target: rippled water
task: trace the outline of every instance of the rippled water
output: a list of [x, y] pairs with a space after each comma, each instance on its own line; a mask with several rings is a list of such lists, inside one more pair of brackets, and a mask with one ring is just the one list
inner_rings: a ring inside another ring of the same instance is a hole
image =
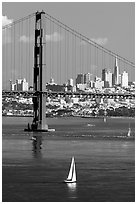
[[[34, 202], [45, 202], [49, 201], [56, 202], [69, 202], [84, 202], [88, 201], [95, 202], [129, 202], [135, 200], [135, 165], [134, 150], [135, 152], [134, 139], [135, 135], [134, 128], [135, 119], [121, 119], [111, 118], [107, 120], [107, 123], [103, 123], [102, 119], [68, 118], [48, 119], [49, 126], [56, 129], [56, 131], [51, 133], [27, 133], [23, 131], [29, 121], [30, 123], [33, 118], [3, 118], [3, 145], [2, 143], [3, 157], [3, 182], [2, 189], [3, 201]], [[62, 182], [67, 176], [72, 156], [74, 156], [76, 162], [77, 180], [77, 184], [66, 184]], [[129, 124], [132, 130], [132, 137], [127, 139], [126, 135]], [[31, 140], [32, 136], [37, 139], [37, 143]]]

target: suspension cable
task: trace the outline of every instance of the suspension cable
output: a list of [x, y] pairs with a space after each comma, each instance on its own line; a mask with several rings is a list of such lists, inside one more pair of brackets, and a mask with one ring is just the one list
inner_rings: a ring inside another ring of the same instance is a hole
[[120, 60], [121, 60], [134, 67], [135, 67], [135, 64], [132, 62], [123, 57], [122, 57], [119, 55], [100, 45], [95, 42], [82, 34], [81, 34], [75, 30], [66, 25], [60, 21], [53, 17], [47, 13], [45, 13], [45, 18], [49, 18], [47, 19], [51, 18], [49, 19], [56, 24], [60, 25], [62, 28], [76, 36], [86, 42], [102, 50], [108, 54], [114, 57], [116, 57]]
[[33, 13], [27, 16], [17, 20], [4, 26], [2, 26], [2, 29], [6, 29], [13, 26], [14, 25], [21, 22], [33, 17], [37, 14], [35, 13]]

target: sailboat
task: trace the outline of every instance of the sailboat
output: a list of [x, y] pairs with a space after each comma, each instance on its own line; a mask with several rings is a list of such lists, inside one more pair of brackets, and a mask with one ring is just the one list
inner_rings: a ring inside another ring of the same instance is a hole
[[76, 171], [74, 158], [73, 156], [72, 159], [71, 164], [68, 176], [66, 180], [63, 181], [66, 183], [75, 183], [76, 181]]
[[127, 136], [130, 137], [131, 135], [131, 128], [129, 127]]

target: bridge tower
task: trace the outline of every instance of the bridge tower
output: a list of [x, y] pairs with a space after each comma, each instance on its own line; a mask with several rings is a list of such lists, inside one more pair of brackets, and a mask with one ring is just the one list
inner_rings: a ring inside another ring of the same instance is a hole
[[44, 75], [45, 77], [43, 66], [43, 41], [42, 43], [43, 36], [42, 19], [42, 15], [45, 14], [43, 11], [41, 12], [36, 12], [35, 27], [35, 36], [34, 55], [34, 73], [33, 88], [34, 92], [33, 99], [33, 112], [34, 110], [33, 120], [31, 126], [28, 123], [28, 128], [24, 130], [27, 131], [34, 131], [41, 132], [48, 131], [48, 126], [46, 120], [46, 96], [44, 92], [46, 91], [46, 85], [44, 82]]

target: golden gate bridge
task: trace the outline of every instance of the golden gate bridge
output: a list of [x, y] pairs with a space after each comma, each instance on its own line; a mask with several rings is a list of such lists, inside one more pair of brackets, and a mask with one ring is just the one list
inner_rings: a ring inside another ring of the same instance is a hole
[[[99, 76], [102, 69], [108, 69], [113, 72], [115, 60], [117, 58], [121, 73], [124, 70], [134, 76], [135, 67], [134, 63], [109, 50], [61, 22], [43, 11], [39, 12], [37, 12], [2, 27], [3, 42], [2, 51], [2, 65], [3, 69], [2, 76], [2, 92], [3, 96], [8, 95], [19, 95], [21, 94], [25, 97], [33, 97], [33, 103], [34, 115], [32, 125], [30, 131], [47, 131], [48, 127], [46, 123], [45, 113], [46, 109], [45, 110], [46, 97], [51, 95], [60, 96], [68, 95], [89, 97], [110, 97], [108, 98], [119, 97], [133, 98], [136, 96], [130, 93], [123, 94], [119, 93], [109, 93], [74, 91], [48, 91], [46, 88], [46, 84], [52, 79], [59, 85], [65, 84], [70, 79], [75, 79], [79, 73], [91, 73], [92, 77]], [[11, 89], [11, 87], [17, 79], [26, 79], [29, 85], [30, 89], [24, 91]]]

